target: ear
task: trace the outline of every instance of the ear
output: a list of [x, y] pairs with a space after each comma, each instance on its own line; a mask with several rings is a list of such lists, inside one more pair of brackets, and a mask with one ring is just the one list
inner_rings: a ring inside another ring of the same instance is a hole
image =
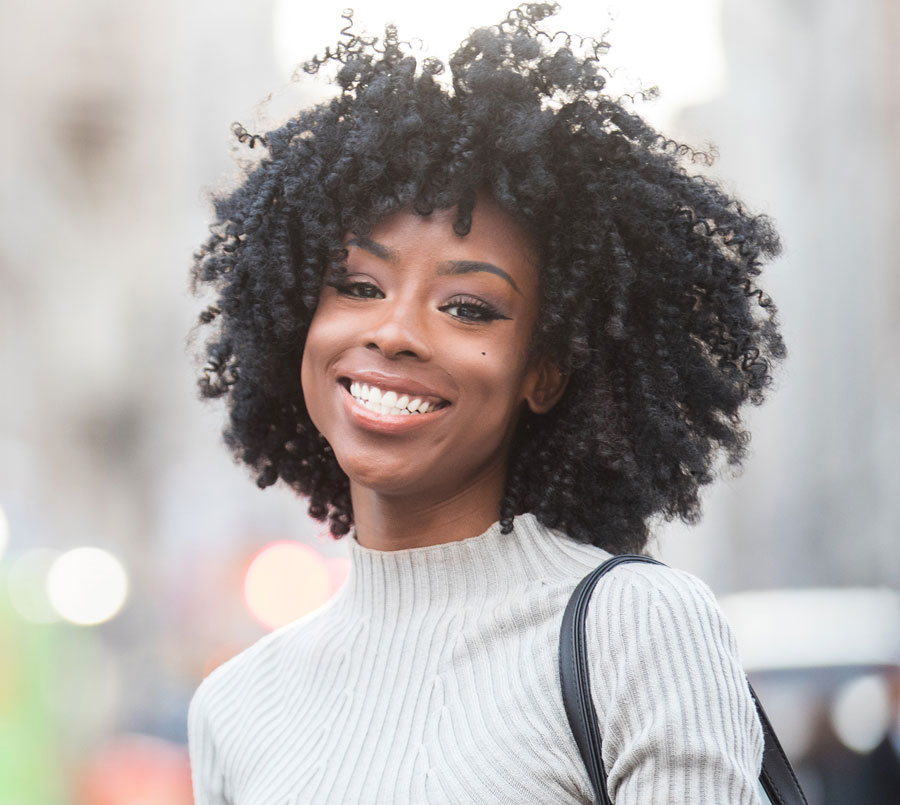
[[524, 397], [531, 411], [536, 414], [543, 414], [552, 409], [562, 396], [568, 383], [568, 375], [563, 374], [558, 365], [547, 359], [542, 358], [537, 360], [534, 366], [529, 370]]

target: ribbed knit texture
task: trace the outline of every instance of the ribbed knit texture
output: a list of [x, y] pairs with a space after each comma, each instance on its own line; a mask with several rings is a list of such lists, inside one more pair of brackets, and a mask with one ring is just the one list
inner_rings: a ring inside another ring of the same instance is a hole
[[[539, 805], [593, 802], [593, 793], [564, 712], [558, 673], [558, 639], [563, 610], [578, 581], [609, 555], [542, 526], [532, 515], [518, 516], [513, 533], [503, 535], [497, 523], [479, 537], [428, 547], [395, 551], [367, 550], [349, 536], [351, 571], [345, 586], [321, 609], [267, 636], [210, 674], [196, 692], [189, 713], [189, 736], [196, 805], [405, 804], [509, 803]], [[736, 643], [707, 586], [683, 571], [631, 563], [613, 570], [596, 588], [587, 617], [592, 693], [600, 724], [609, 791], [616, 805], [756, 805], [763, 742], [761, 728], [738, 659]]]

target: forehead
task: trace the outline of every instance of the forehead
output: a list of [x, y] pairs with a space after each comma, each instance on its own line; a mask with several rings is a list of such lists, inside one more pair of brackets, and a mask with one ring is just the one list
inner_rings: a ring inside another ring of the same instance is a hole
[[[437, 210], [425, 217], [408, 209], [389, 214], [375, 225], [365, 240], [370, 245], [375, 245], [379, 256], [386, 260], [415, 261], [476, 260], [492, 263], [517, 273], [536, 274], [538, 267], [538, 249], [536, 240], [524, 225], [508, 213], [490, 197], [479, 195], [474, 208], [470, 230], [465, 236], [458, 235], [453, 228], [457, 213], [456, 208]], [[353, 239], [353, 233], [347, 233], [346, 241]]]

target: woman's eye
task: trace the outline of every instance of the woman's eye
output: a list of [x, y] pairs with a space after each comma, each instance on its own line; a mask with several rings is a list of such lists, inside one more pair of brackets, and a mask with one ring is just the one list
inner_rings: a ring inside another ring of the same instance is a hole
[[472, 322], [485, 322], [508, 318], [484, 301], [476, 299], [468, 299], [464, 300], [454, 300], [439, 309], [460, 320]]
[[383, 298], [383, 293], [377, 286], [370, 282], [356, 281], [349, 280], [342, 278], [336, 278], [328, 281], [328, 284], [335, 288], [340, 295], [363, 299], [372, 299]]

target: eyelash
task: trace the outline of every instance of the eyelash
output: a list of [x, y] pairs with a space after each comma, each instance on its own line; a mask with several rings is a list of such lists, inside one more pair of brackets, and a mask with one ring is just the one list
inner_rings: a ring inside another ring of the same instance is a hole
[[488, 322], [500, 319], [506, 319], [509, 317], [504, 316], [491, 305], [483, 300], [476, 298], [463, 296], [455, 298], [440, 308], [441, 311], [447, 311], [451, 308], [469, 309], [470, 313], [474, 311], [476, 315], [463, 316], [455, 314], [449, 314], [460, 320], [472, 322]]
[[362, 288], [380, 293], [380, 290], [373, 283], [350, 280], [342, 276], [331, 276], [326, 281], [327, 285], [336, 289], [339, 294], [355, 298], [365, 299], [378, 298], [373, 295], [367, 295], [357, 292]]
[[[488, 322], [508, 318], [500, 313], [496, 308], [483, 300], [475, 297], [465, 296], [458, 296], [438, 309], [448, 313], [450, 309], [457, 308], [468, 311], [468, 315], [451, 314], [455, 319], [470, 323]], [[353, 299], [373, 299], [382, 298], [376, 295], [382, 293], [375, 284], [369, 282], [353, 281], [341, 276], [333, 276], [326, 280], [327, 285], [336, 289], [339, 294]]]

